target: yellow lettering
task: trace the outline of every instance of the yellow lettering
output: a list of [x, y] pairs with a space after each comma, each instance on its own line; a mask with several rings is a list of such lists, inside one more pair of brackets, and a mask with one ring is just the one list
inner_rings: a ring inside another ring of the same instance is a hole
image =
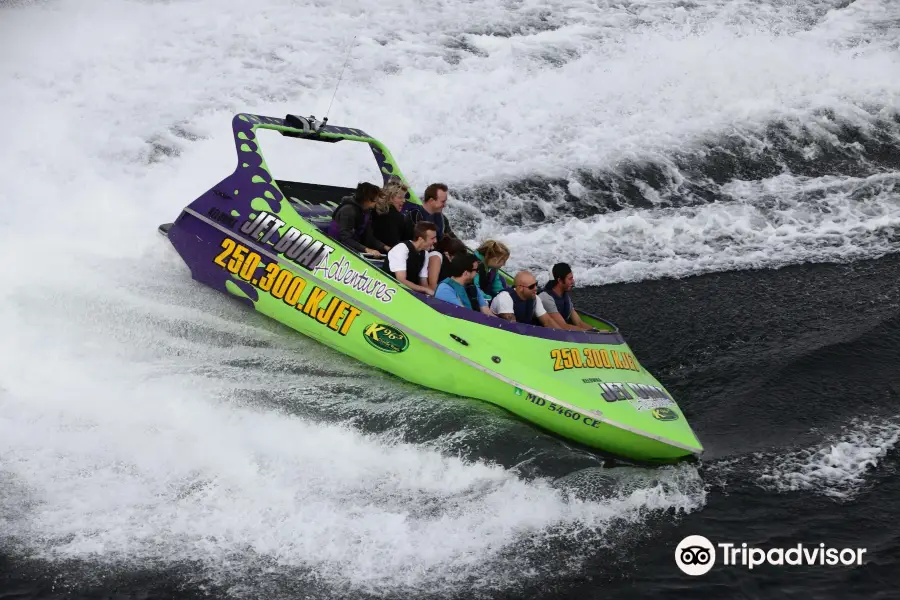
[[612, 364], [610, 361], [609, 354], [607, 350], [599, 350], [603, 368], [612, 368]]
[[332, 313], [328, 315], [330, 317], [327, 326], [333, 330], [338, 332], [338, 322], [349, 304], [343, 300], [339, 300]]
[[614, 363], [615, 368], [624, 370], [625, 366], [620, 357], [620, 353], [616, 351], [611, 351], [612, 356]]
[[[320, 308], [316, 317], [317, 321], [323, 324], [328, 323], [336, 309], [340, 304], [347, 304], [336, 297], [332, 297], [330, 302], [326, 309]], [[336, 330], [336, 326], [331, 328]]]
[[640, 370], [636, 363], [634, 356], [629, 354], [625, 354], [625, 357], [627, 361], [628, 365], [631, 370], [638, 371]]
[[312, 313], [328, 293], [324, 290], [317, 288], [319, 287], [314, 287], [311, 291], [303, 308], [303, 312], [311, 317], [314, 316]]
[[361, 310], [356, 308], [352, 306], [349, 306], [349, 312], [343, 323], [339, 332], [342, 335], [346, 335], [354, 320], [360, 313], [361, 315]]
[[384, 327], [373, 323], [365, 330], [364, 334], [375, 340], [379, 339], [378, 338], [378, 333], [384, 329]]

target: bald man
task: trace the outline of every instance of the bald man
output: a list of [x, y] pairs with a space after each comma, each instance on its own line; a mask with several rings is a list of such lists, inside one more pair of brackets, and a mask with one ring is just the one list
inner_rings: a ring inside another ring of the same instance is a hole
[[530, 324], [540, 324], [546, 327], [555, 329], [559, 328], [549, 316], [537, 296], [537, 282], [533, 274], [527, 271], [521, 271], [516, 274], [513, 286], [505, 289], [497, 294], [491, 304], [491, 310], [499, 316], [509, 321]]

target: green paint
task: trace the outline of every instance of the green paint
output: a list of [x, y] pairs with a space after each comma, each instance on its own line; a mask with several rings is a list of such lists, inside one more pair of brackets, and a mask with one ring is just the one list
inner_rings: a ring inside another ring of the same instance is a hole
[[260, 152], [257, 153], [260, 154], [261, 160], [260, 168], [267, 173], [267, 174], [270, 178], [271, 179], [275, 179], [272, 177], [266, 162], [260, 150]]
[[246, 133], [243, 132], [239, 132], [238, 135], [239, 138], [245, 140], [249, 139]]
[[237, 195], [239, 194], [239, 190], [237, 189], [236, 188], [233, 192], [233, 195]]
[[[358, 312], [345, 336], [293, 306], [261, 292], [253, 308], [295, 330], [373, 366], [420, 385], [448, 393], [489, 401], [532, 423], [574, 442], [633, 459], [664, 462], [703, 451], [701, 446], [675, 401], [654, 411], [639, 398], [607, 400], [596, 383], [609, 382], [624, 386], [645, 385], [662, 388], [658, 381], [637, 362], [627, 344], [610, 336], [589, 336], [576, 342], [560, 342], [489, 328], [477, 322], [441, 315], [355, 254], [337, 246], [328, 261], [346, 260], [352, 269], [393, 290], [391, 301], [382, 301], [344, 281], [331, 281], [335, 296], [351, 304]], [[284, 224], [279, 230], [295, 227], [322, 242], [329, 239], [310, 222], [299, 217], [286, 198], [275, 202], [277, 186], [259, 148], [262, 174], [253, 180], [261, 187], [254, 189], [250, 219], [256, 219], [262, 210], [276, 212]], [[327, 137], [371, 144], [381, 150], [385, 160], [383, 173], [403, 177], [394, 159], [379, 141], [361, 135], [334, 134]], [[319, 273], [296, 269], [308, 283], [300, 304], [319, 281]], [[227, 293], [245, 298], [239, 281], [225, 276]], [[610, 326], [588, 314], [581, 314], [582, 320], [599, 329], [608, 330]], [[286, 129], [265, 118], [259, 128], [275, 130]], [[243, 152], [249, 146], [234, 136], [235, 143]], [[636, 395], [639, 388], [615, 388]], [[460, 345], [458, 339], [468, 340], [469, 345]], [[427, 366], [441, 363], [438, 371]], [[414, 193], [410, 201], [420, 203]], [[318, 309], [326, 309], [325, 299]]]
[[249, 167], [249, 164], [245, 162], [243, 164], [242, 162], [242, 167], [247, 168], [245, 167]]
[[243, 115], [239, 115], [239, 119], [246, 122], [249, 122], [249, 120], [246, 116], [242, 114]]
[[232, 210], [231, 212], [231, 216], [238, 217], [240, 216], [240, 213], [236, 210]]
[[241, 144], [240, 149], [241, 151], [246, 152], [253, 152], [248, 144]]
[[227, 291], [236, 296], [245, 298], [250, 299], [250, 297], [241, 290], [236, 284], [229, 280], [224, 283]]
[[258, 211], [273, 212], [270, 206], [264, 198], [258, 197], [251, 200], [251, 206], [253, 209]]
[[266, 183], [265, 179], [258, 175], [254, 175], [251, 179], [252, 183]]

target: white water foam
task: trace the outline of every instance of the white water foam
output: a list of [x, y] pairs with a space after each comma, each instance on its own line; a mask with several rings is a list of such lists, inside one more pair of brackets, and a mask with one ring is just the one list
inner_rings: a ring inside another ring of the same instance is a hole
[[[650, 512], [698, 510], [705, 502], [704, 486], [693, 466], [662, 470], [650, 478], [625, 479], [584, 500], [544, 479], [522, 480], [514, 470], [446, 455], [439, 444], [412, 445], [397, 442], [394, 432], [365, 436], [348, 425], [321, 422], [242, 399], [257, 393], [281, 395], [319, 408], [353, 399], [328, 395], [329, 381], [368, 382], [368, 395], [390, 387], [382, 376], [311, 341], [289, 335], [281, 326], [190, 282], [183, 266], [163, 244], [139, 255], [148, 267], [137, 272], [133, 257], [101, 257], [87, 245], [78, 256], [60, 255], [52, 281], [42, 271], [21, 267], [3, 299], [5, 326], [0, 351], [0, 547], [48, 561], [75, 561], [133, 569], [203, 566], [196, 577], [229, 587], [238, 581], [258, 592], [277, 576], [331, 590], [410, 593], [509, 588], [576, 569], [580, 559], [617, 540], [608, 530], [626, 523], [635, 531]], [[438, 402], [417, 396], [392, 399], [389, 410], [426, 410]], [[552, 554], [540, 555], [541, 546], [577, 542], [562, 566]], [[248, 358], [268, 362], [260, 368], [239, 367]], [[267, 597], [291, 597], [290, 589], [276, 588]], [[538, 554], [525, 566], [523, 554]]]
[[501, 237], [513, 247], [525, 249], [510, 261], [510, 269], [524, 268], [548, 277], [549, 267], [564, 255], [575, 271], [578, 284], [601, 284], [670, 276], [684, 276], [720, 270], [779, 267], [806, 261], [848, 261], [874, 257], [895, 251], [900, 227], [900, 173], [863, 178], [841, 177], [808, 178], [784, 175], [757, 182], [735, 182], [722, 189], [735, 200], [684, 208], [647, 210], [628, 209], [581, 220], [572, 218], [528, 230], [507, 227]]
[[772, 458], [770, 463], [758, 477], [758, 483], [764, 488], [780, 492], [811, 491], [839, 499], [852, 498], [867, 483], [867, 474], [883, 460], [886, 454], [895, 448], [900, 438], [900, 424], [893, 422], [872, 422], [859, 419], [847, 426], [842, 433], [816, 446]]
[[[584, 551], [609, 542], [603, 532], [621, 520], [636, 523], [648, 512], [670, 509], [697, 510], [706, 498], [695, 468], [664, 469], [644, 485], [612, 486], [608, 495], [582, 502], [540, 480], [525, 482], [501, 467], [444, 456], [437, 451], [363, 435], [343, 425], [315, 423], [279, 412], [235, 406], [222, 399], [229, 382], [210, 381], [203, 375], [218, 367], [214, 358], [241, 350], [210, 348], [209, 358], [178, 346], [179, 370], [163, 373], [164, 361], [147, 359], [167, 346], [166, 334], [137, 319], [131, 323], [134, 345], [109, 335], [101, 348], [87, 325], [74, 318], [71, 334], [85, 333], [81, 348], [52, 321], [31, 324], [27, 331], [14, 328], [0, 347], [0, 380], [6, 383], [0, 397], [0, 470], [11, 484], [2, 486], [0, 507], [18, 507], [2, 514], [2, 544], [14, 544], [38, 559], [97, 561], [140, 568], [201, 563], [213, 581], [226, 584], [256, 570], [305, 576], [310, 572], [329, 585], [371, 591], [440, 589], [495, 584], [499, 580], [520, 584], [530, 576], [501, 561], [501, 554], [559, 536], [560, 529], [594, 541]], [[274, 376], [263, 382], [266, 388], [315, 386], [314, 380]], [[237, 325], [260, 342], [277, 336]], [[93, 314], [103, 319], [109, 309], [95, 304]], [[70, 301], [68, 313], [73, 316], [78, 307]]]

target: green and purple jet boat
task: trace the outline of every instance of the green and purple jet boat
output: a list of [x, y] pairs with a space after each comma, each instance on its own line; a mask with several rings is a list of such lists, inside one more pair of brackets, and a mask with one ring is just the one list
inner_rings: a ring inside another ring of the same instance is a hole
[[[299, 332], [367, 364], [425, 387], [494, 404], [547, 431], [600, 452], [636, 461], [666, 463], [701, 455], [703, 448], [671, 395], [638, 361], [614, 324], [580, 311], [581, 316], [596, 332], [562, 331], [492, 317], [412, 291], [381, 269], [382, 260], [359, 254], [326, 235], [332, 212], [343, 197], [351, 195], [357, 186], [339, 187], [276, 179], [269, 170], [255, 134], [265, 128], [309, 143], [367, 143], [386, 182], [391, 176], [406, 181], [387, 147], [363, 131], [293, 115], [281, 118], [238, 113], [232, 121], [238, 161], [235, 171], [185, 207], [175, 221], [159, 228], [187, 264], [194, 278]], [[421, 203], [411, 191], [408, 202]]]

